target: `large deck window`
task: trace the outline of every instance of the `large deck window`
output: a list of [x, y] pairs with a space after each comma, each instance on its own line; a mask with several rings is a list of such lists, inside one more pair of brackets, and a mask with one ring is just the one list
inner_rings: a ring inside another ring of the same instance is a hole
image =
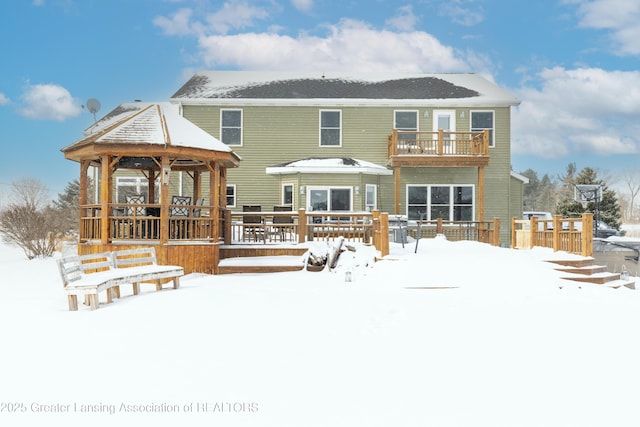
[[311, 187], [308, 192], [307, 203], [311, 211], [348, 211], [352, 210], [352, 187]]
[[472, 221], [474, 213], [474, 189], [473, 185], [407, 185], [407, 214], [409, 219], [415, 220], [420, 219], [421, 214], [426, 214], [423, 219], [428, 220], [434, 220], [440, 218], [444, 220], [465, 221]]
[[220, 125], [221, 123], [220, 138], [223, 143], [232, 146], [242, 146], [242, 119], [243, 111], [239, 109], [224, 109], [220, 111], [221, 116]]

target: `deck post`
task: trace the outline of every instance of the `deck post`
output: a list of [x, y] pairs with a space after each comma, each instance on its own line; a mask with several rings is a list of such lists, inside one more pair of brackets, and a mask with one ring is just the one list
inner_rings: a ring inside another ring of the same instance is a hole
[[436, 234], [443, 234], [443, 219], [441, 218], [437, 218], [436, 221]]
[[581, 255], [587, 257], [593, 256], [593, 213], [582, 213], [582, 230]]
[[517, 248], [517, 225], [516, 221], [517, 221], [516, 217], [512, 217], [511, 222], [511, 248]]
[[498, 217], [494, 217], [493, 224], [493, 240], [492, 242], [493, 246], [500, 246], [500, 240], [501, 242], [500, 235], [500, 231], [501, 233], [500, 226], [500, 218]]
[[379, 247], [376, 248], [380, 251], [381, 258], [389, 254], [389, 223], [388, 218], [389, 214], [386, 212], [381, 213], [379, 218], [380, 222], [380, 228]]
[[306, 214], [306, 209], [302, 208], [298, 210], [298, 243], [304, 243], [308, 234], [308, 229]]
[[401, 181], [401, 167], [395, 167], [394, 170], [394, 215], [400, 215], [401, 209], [400, 203]]
[[562, 225], [561, 221], [562, 217], [561, 215], [554, 215], [553, 218], [553, 244], [552, 242], [554, 252], [560, 251], [562, 249], [561, 244], [561, 235], [560, 233], [562, 229]]
[[531, 216], [530, 220], [530, 224], [529, 230], [530, 236], [529, 241], [530, 239], [530, 245], [529, 249], [532, 249], [535, 245], [536, 247], [536, 238], [538, 226], [538, 218], [535, 216]]

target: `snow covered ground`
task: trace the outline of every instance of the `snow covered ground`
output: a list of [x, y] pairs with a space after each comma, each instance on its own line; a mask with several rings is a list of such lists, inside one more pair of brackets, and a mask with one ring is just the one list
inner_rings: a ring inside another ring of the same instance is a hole
[[[560, 274], [541, 260], [573, 256], [540, 249], [517, 251], [471, 242], [449, 242], [438, 238], [420, 240], [417, 255], [414, 244], [393, 245], [390, 258], [368, 266], [371, 254], [363, 250], [342, 256], [336, 272], [299, 272], [256, 275], [186, 276], [180, 289], [155, 292], [150, 284], [135, 298], [126, 289], [122, 298], [93, 312], [84, 307], [69, 313], [54, 259], [27, 261], [20, 250], [0, 244], [0, 321], [2, 325], [2, 347], [0, 351], [0, 425], [127, 426], [131, 425], [186, 426], [632, 426], [640, 425], [640, 367], [638, 363], [638, 337], [640, 333], [640, 291], [573, 284], [560, 279]], [[345, 282], [345, 270], [351, 270], [353, 281]]]

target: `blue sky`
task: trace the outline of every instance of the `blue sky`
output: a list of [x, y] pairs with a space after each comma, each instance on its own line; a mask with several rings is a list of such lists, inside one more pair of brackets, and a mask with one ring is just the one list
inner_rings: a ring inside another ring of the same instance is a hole
[[79, 174], [78, 164], [64, 159], [59, 149], [79, 139], [94, 117], [83, 106], [90, 97], [101, 101], [100, 117], [121, 103], [136, 100], [165, 101], [198, 69], [446, 72], [479, 72], [514, 93], [523, 103], [512, 111], [513, 170], [520, 172], [528, 168], [555, 176], [564, 171], [568, 162], [576, 162], [578, 167], [593, 166], [613, 176], [620, 172], [639, 168], [640, 118], [640, 2], [625, 0], [419, 0], [415, 1], [351, 0], [11, 0], [0, 2], [0, 147], [0, 204], [11, 182], [24, 176], [40, 179], [52, 190], [52, 198]]

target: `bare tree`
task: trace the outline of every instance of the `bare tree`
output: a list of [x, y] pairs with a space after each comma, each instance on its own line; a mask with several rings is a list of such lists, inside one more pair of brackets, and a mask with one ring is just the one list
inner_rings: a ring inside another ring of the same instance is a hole
[[640, 173], [636, 170], [628, 170], [623, 174], [623, 178], [626, 184], [629, 191], [628, 194], [628, 205], [625, 214], [625, 219], [632, 221], [636, 220], [635, 216], [634, 209], [637, 197], [640, 192]]
[[40, 257], [51, 256], [55, 251], [59, 240], [64, 236], [65, 224], [59, 210], [49, 205], [46, 198], [48, 191], [42, 183], [34, 179], [23, 179], [12, 183], [12, 202], [0, 212], [0, 232], [5, 242], [21, 247], [29, 259]]
[[50, 191], [42, 182], [34, 178], [22, 178], [12, 182], [11, 186], [10, 203], [18, 205], [32, 206], [35, 208], [43, 208], [49, 204], [50, 200]]

